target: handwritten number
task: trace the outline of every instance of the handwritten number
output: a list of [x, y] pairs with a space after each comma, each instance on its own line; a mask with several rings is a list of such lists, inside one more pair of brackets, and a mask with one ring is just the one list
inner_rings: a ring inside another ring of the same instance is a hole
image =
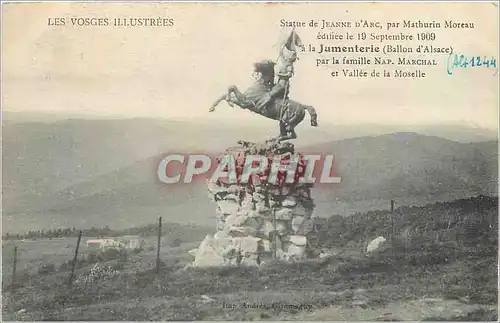
[[490, 62], [491, 67], [495, 67], [496, 69], [496, 58], [494, 57], [493, 56]]
[[491, 57], [490, 61], [485, 55], [482, 59], [480, 56], [474, 56], [469, 58], [464, 55], [453, 54], [455, 55], [449, 54], [447, 62], [447, 71], [448, 75], [452, 75], [452, 70], [456, 68], [480, 67], [483, 66], [488, 67], [492, 67], [496, 68], [496, 57]]
[[466, 65], [468, 65], [464, 55], [460, 55], [460, 57], [458, 59], [457, 66], [466, 67], [468, 66]]
[[448, 57], [446, 67], [447, 65], [447, 73], [448, 75], [452, 75], [451, 69], [452, 70], [454, 66], [451, 63], [452, 55], [451, 53]]

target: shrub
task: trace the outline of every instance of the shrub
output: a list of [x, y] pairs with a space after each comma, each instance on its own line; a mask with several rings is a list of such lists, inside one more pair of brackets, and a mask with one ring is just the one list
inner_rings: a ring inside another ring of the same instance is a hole
[[172, 247], [178, 247], [180, 246], [182, 242], [181, 239], [177, 238], [173, 240], [171, 244]]
[[118, 270], [115, 269], [110, 266], [101, 267], [96, 264], [91, 270], [86, 273], [82, 274], [75, 282], [78, 284], [88, 284], [97, 283], [98, 281], [110, 278], [119, 274]]
[[86, 258], [87, 263], [94, 263], [98, 261], [99, 259], [98, 255], [94, 252], [90, 252], [92, 253], [88, 254], [87, 259]]
[[71, 267], [71, 263], [70, 263], [66, 261], [65, 261], [61, 263], [59, 267], [59, 271], [66, 271], [70, 269]]
[[38, 274], [48, 274], [56, 272], [56, 269], [54, 264], [43, 264], [45, 265], [41, 265], [38, 269]]
[[126, 250], [110, 249], [106, 249], [108, 250], [103, 251], [98, 254], [97, 260], [104, 262], [105, 261], [113, 260], [118, 259], [121, 261], [127, 261], [128, 258]]

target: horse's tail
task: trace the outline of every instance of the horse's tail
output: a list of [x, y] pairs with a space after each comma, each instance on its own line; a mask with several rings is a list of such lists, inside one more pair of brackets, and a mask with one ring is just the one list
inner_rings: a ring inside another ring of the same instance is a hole
[[304, 107], [308, 112], [311, 118], [311, 126], [317, 126], [317, 114], [315, 108], [311, 106], [304, 106]]

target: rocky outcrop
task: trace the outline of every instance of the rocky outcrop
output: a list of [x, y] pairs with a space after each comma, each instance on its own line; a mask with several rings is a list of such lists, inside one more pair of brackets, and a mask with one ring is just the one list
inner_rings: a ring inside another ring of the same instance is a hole
[[[239, 146], [227, 150], [226, 154], [234, 156], [237, 178], [237, 182], [221, 179], [215, 182], [207, 181], [209, 196], [216, 204], [216, 232], [206, 237], [197, 249], [189, 253], [195, 254], [194, 267], [234, 265], [258, 266], [273, 258], [288, 261], [302, 260], [307, 257], [312, 248], [307, 238], [314, 233], [314, 220], [312, 216], [314, 205], [311, 195], [312, 184], [298, 182], [305, 168], [305, 163], [300, 154], [295, 154], [293, 144], [274, 142], [259, 144], [239, 141]], [[270, 181], [269, 172], [273, 159], [278, 158], [285, 162], [297, 157], [298, 167], [293, 182], [287, 184], [285, 171], [278, 172], [277, 182]], [[252, 155], [267, 156], [270, 166], [261, 172], [253, 175], [247, 183], [240, 182], [246, 157]]]

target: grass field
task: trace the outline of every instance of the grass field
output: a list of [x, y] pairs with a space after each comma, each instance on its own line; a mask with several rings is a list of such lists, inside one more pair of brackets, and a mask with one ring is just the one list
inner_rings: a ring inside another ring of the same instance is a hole
[[[16, 241], [17, 240], [4, 241], [2, 246], [3, 284], [4, 290], [12, 281], [12, 272], [14, 253], [14, 246], [17, 246], [17, 270], [18, 282], [23, 276], [30, 277], [36, 276], [41, 267], [53, 264], [56, 270], [64, 263], [67, 263], [73, 260], [75, 249], [77, 242], [77, 238], [71, 237], [69, 238], [60, 238]], [[155, 265], [156, 261], [156, 251], [157, 237], [153, 236], [141, 237], [145, 242], [144, 250], [140, 254], [127, 260], [127, 266], [138, 265], [139, 269], [148, 268]], [[187, 243], [183, 244], [182, 248], [171, 248], [169, 240], [162, 239], [162, 244], [160, 249], [162, 258], [168, 258], [175, 262], [173, 255], [177, 252], [182, 260], [186, 262], [191, 258], [187, 252], [178, 252], [179, 250], [195, 248], [198, 243]], [[78, 254], [78, 260], [85, 260], [91, 253], [95, 253], [97, 250], [87, 246], [85, 241], [96, 237], [82, 237]]]
[[[423, 236], [425, 241], [413, 241], [410, 247], [401, 248], [397, 236], [392, 247], [372, 257], [364, 256], [365, 233], [350, 232], [351, 236], [338, 246], [328, 241], [328, 251], [334, 256], [322, 261], [311, 261], [298, 264], [269, 263], [259, 270], [250, 268], [184, 268], [193, 259], [187, 251], [197, 246], [198, 242], [189, 243], [173, 248], [166, 242], [162, 245], [160, 273], [155, 272], [156, 252], [154, 248], [156, 237], [148, 237], [145, 251], [98, 263], [115, 268], [116, 274], [88, 284], [78, 282], [68, 285], [69, 270], [59, 264], [72, 259], [76, 238], [18, 242], [19, 256], [16, 285], [9, 286], [11, 280], [13, 240], [3, 245], [3, 320], [142, 320], [412, 320], [497, 321], [497, 222], [473, 236], [461, 241], [446, 238], [458, 236], [449, 230], [460, 228], [449, 224], [445, 235], [438, 226]], [[75, 275], [77, 279], [93, 267], [95, 262], [80, 262]], [[54, 271], [44, 272], [37, 269], [43, 264], [54, 264]], [[434, 206], [413, 211], [428, 211], [429, 217], [435, 217]], [[87, 257], [90, 252], [82, 243], [81, 258]], [[373, 220], [373, 225], [379, 226], [378, 220]], [[436, 231], [441, 238], [435, 241]], [[493, 218], [485, 211], [486, 218]]]
[[[382, 260], [364, 258], [353, 249], [348, 255], [334, 257], [324, 263], [307, 263], [292, 265], [273, 264], [259, 271], [252, 269], [182, 269], [190, 259], [187, 250], [193, 246], [185, 245], [178, 248], [165, 248], [161, 255], [162, 267], [159, 274], [154, 273], [155, 251], [148, 251], [130, 256], [120, 269], [118, 275], [87, 286], [79, 284], [67, 285], [68, 271], [41, 274], [34, 272], [19, 277], [21, 281], [14, 291], [8, 290], [3, 296], [3, 310], [4, 320], [249, 320], [304, 319], [308, 320], [363, 319], [374, 319], [388, 312], [396, 319], [413, 320], [441, 320], [445, 319], [494, 320], [496, 316], [496, 263], [494, 257], [463, 257], [453, 262], [436, 266], [408, 265], [386, 257]], [[245, 302], [251, 304], [264, 304], [266, 308], [243, 308]], [[300, 305], [304, 308], [287, 308], [282, 305]], [[77, 276], [90, 267], [77, 269]], [[117, 261], [108, 261], [109, 265], [115, 265]]]

